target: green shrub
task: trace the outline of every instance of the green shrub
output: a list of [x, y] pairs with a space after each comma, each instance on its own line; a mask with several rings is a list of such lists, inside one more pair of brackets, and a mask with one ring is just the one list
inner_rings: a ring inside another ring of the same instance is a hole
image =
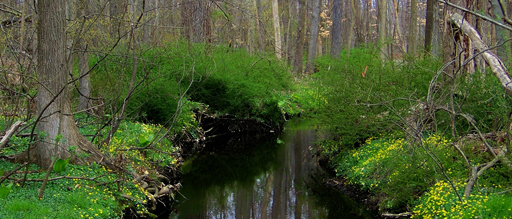
[[320, 57], [317, 61], [318, 71], [314, 76], [314, 85], [324, 99], [316, 117], [324, 129], [332, 133], [334, 139], [341, 141], [344, 147], [352, 147], [360, 145], [368, 138], [379, 134], [393, 132], [397, 127], [395, 125], [400, 122], [398, 115], [403, 116], [415, 102], [409, 100], [416, 99], [422, 100], [426, 95], [430, 81], [436, 70], [437, 62], [430, 60], [419, 60], [409, 64], [382, 63], [375, 54], [373, 50], [361, 48], [351, 50], [350, 58], [338, 59], [333, 59], [329, 57]]
[[[185, 98], [198, 102], [205, 103], [212, 111], [244, 118], [253, 117], [262, 119], [270, 123], [277, 124], [283, 122], [281, 112], [278, 101], [281, 91], [292, 89], [291, 78], [286, 68], [281, 65], [279, 61], [272, 58], [253, 56], [242, 50], [237, 50], [226, 53], [227, 47], [209, 47], [199, 44], [174, 43], [161, 48], [153, 48], [139, 55], [136, 83], [142, 81], [138, 86], [127, 108], [127, 113], [139, 121], [163, 124], [169, 120], [176, 112], [179, 105], [180, 95], [186, 94]], [[115, 104], [115, 108], [122, 106], [124, 97], [129, 93], [127, 89], [133, 66], [133, 59], [110, 55], [97, 69], [94, 78], [94, 87], [99, 88], [97, 92], [105, 96]]]

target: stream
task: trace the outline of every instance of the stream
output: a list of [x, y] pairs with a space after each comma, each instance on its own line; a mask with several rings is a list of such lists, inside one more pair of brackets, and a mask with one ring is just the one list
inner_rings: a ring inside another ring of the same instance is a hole
[[178, 213], [170, 217], [175, 218], [275, 218], [373, 218], [372, 213], [359, 203], [335, 191], [319, 184], [325, 179], [326, 175], [318, 164], [312, 149], [316, 137], [314, 129], [305, 122], [298, 119], [294, 119], [286, 123], [284, 131], [281, 135], [260, 136], [254, 134], [247, 136], [239, 136], [208, 143], [205, 149], [196, 156], [186, 161], [182, 169], [184, 173], [180, 194], [176, 195]]

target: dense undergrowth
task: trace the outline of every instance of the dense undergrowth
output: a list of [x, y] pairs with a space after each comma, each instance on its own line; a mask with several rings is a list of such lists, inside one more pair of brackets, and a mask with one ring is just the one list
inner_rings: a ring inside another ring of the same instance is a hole
[[[2, 183], [0, 190], [0, 202], [5, 208], [0, 209], [0, 218], [7, 218], [122, 218], [127, 210], [150, 218], [154, 216], [148, 207], [147, 203], [151, 196], [139, 181], [133, 178], [133, 173], [142, 175], [146, 174], [151, 178], [157, 179], [165, 170], [177, 170], [182, 162], [180, 151], [169, 139], [165, 138], [157, 142], [157, 138], [162, 136], [162, 132], [167, 131], [162, 126], [123, 121], [119, 129], [114, 135], [110, 144], [99, 148], [108, 157], [124, 168], [125, 172], [113, 171], [95, 163], [85, 166], [66, 164], [62, 171], [57, 171], [55, 166], [49, 177], [49, 181], [44, 192], [44, 198], [37, 199], [46, 171], [34, 165], [30, 166], [27, 183], [22, 187], [25, 168], [20, 169], [13, 173], [22, 164], [17, 164], [6, 161], [0, 161], [0, 170], [5, 176], [10, 175], [9, 179]], [[12, 137], [10, 146], [0, 152], [4, 156], [18, 153], [27, 149], [28, 137]], [[83, 118], [78, 117], [80, 131], [92, 140], [90, 133], [95, 133], [98, 125], [91, 125]], [[149, 146], [153, 144], [149, 150], [138, 150]], [[5, 118], [1, 118], [4, 125]]]
[[[329, 161], [331, 167], [347, 186], [352, 185], [368, 193], [381, 212], [391, 212], [395, 213], [410, 212], [414, 218], [510, 218], [512, 214], [510, 206], [512, 182], [509, 167], [502, 162], [485, 171], [479, 178], [469, 197], [465, 198], [464, 193], [471, 171], [461, 153], [465, 154], [473, 168], [493, 159], [479, 137], [476, 130], [487, 135], [486, 140], [497, 152], [509, 141], [505, 137], [509, 123], [509, 114], [512, 110], [511, 101], [491, 73], [458, 76], [455, 81], [443, 74], [432, 81], [441, 68], [440, 62], [430, 59], [418, 59], [397, 63], [382, 63], [370, 49], [355, 49], [347, 59], [335, 60], [325, 56], [319, 60], [313, 86], [321, 90], [322, 104], [314, 116], [320, 126], [324, 140], [319, 143], [320, 154]], [[427, 106], [440, 108], [454, 105], [458, 116], [454, 117], [445, 110], [431, 110], [423, 108], [430, 90], [432, 105]], [[418, 126], [420, 142], [412, 141], [410, 121], [419, 121]], [[461, 151], [456, 150], [455, 145], [459, 146]]]
[[[136, 92], [131, 98], [126, 112], [130, 117], [143, 122], [156, 123], [166, 125], [175, 113], [180, 111], [186, 102], [191, 101], [201, 103], [212, 114], [219, 115], [229, 115], [241, 118], [256, 118], [272, 125], [284, 123], [283, 110], [283, 95], [294, 89], [293, 80], [283, 64], [270, 56], [263, 56], [251, 55], [244, 50], [231, 49], [227, 47], [208, 47], [204, 45], [180, 43], [175, 43], [164, 47], [140, 52], [140, 57], [135, 66], [139, 69], [136, 76], [136, 82], [140, 82], [139, 86], [135, 88]], [[98, 73], [94, 74], [94, 86], [105, 88], [97, 93], [106, 98], [110, 102], [113, 109], [120, 108], [129, 92], [128, 85], [132, 77], [131, 72], [134, 65], [134, 61], [123, 56], [110, 55], [97, 69]], [[120, 79], [125, 86], [118, 86]], [[194, 110], [190, 108], [182, 110]]]
[[[178, 142], [185, 136], [186, 140], [201, 139], [203, 134], [196, 113], [206, 113], [216, 116], [232, 116], [238, 118], [253, 118], [270, 125], [281, 125], [288, 115], [294, 115], [313, 108], [316, 93], [304, 83], [294, 83], [286, 67], [272, 57], [251, 55], [243, 50], [230, 50], [226, 47], [211, 47], [181, 43], [177, 43], [160, 48], [143, 49], [130, 56], [122, 55], [127, 49], [120, 49], [109, 54], [98, 54], [91, 57], [93, 94], [96, 107], [93, 112], [93, 116], [82, 113], [76, 115], [75, 119], [81, 133], [98, 146], [103, 153], [123, 170], [119, 171], [106, 170], [102, 165], [74, 166], [63, 160], [59, 164], [64, 166], [65, 171], [52, 171], [42, 199], [37, 198], [46, 171], [33, 165], [28, 172], [28, 180], [22, 187], [21, 182], [25, 172], [25, 167], [11, 173], [22, 165], [0, 160], [1, 177], [11, 175], [0, 186], [0, 204], [5, 207], [0, 209], [0, 218], [122, 218], [129, 214], [153, 218], [155, 209], [147, 209], [158, 204], [153, 194], [148, 192], [148, 188], [161, 186], [163, 180], [167, 183], [178, 182], [173, 178], [177, 175], [183, 162], [183, 149]], [[27, 150], [31, 138], [16, 135], [11, 138], [8, 146], [0, 151], [0, 155], [6, 157]], [[24, 120], [27, 125], [32, 125], [33, 118], [14, 115], [0, 118], [1, 129], [6, 131], [11, 121]], [[121, 118], [118, 128], [109, 142], [104, 142], [112, 126], [110, 126]], [[21, 132], [27, 134], [30, 126], [24, 126]], [[175, 193], [171, 192], [169, 198], [174, 199]], [[74, 99], [78, 99], [78, 93], [74, 93]]]

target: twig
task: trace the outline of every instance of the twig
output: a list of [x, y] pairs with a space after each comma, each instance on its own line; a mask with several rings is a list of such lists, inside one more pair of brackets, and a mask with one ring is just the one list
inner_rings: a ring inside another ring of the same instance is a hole
[[10, 176], [20, 169], [29, 164], [27, 163], [29, 162], [25, 162], [25, 163], [19, 166], [8, 174], [1, 178], [0, 180], [0, 184], [2, 183]]

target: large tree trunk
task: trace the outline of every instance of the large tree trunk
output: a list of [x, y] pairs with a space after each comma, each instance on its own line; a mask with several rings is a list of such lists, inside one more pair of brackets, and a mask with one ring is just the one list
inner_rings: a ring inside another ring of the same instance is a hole
[[283, 58], [282, 57], [282, 53], [281, 34], [280, 20], [279, 17], [278, 0], [272, 0], [272, 11], [273, 19], [274, 33], [275, 45], [274, 43], [275, 49], [275, 56], [279, 59]]
[[[342, 26], [341, 22], [342, 18], [341, 19], [342, 13], [342, 4], [341, 0], [334, 0], [333, 3], [332, 27], [331, 36], [331, 48], [330, 55], [333, 57], [338, 57], [340, 56], [341, 48], [341, 37], [342, 39], [341, 32]], [[348, 30], [351, 31], [353, 30]]]
[[[37, 130], [45, 133], [45, 138], [38, 142], [36, 148], [36, 154], [37, 164], [44, 168], [49, 166], [53, 158], [66, 158], [71, 156], [69, 150], [71, 145], [78, 146], [76, 150], [78, 153], [85, 152], [93, 154], [87, 160], [98, 160], [102, 156], [96, 148], [80, 134], [73, 118], [70, 101], [69, 89], [67, 88], [69, 76], [69, 67], [66, 58], [66, 33], [65, 35], [66, 21], [65, 10], [66, 4], [66, 0], [39, 0], [37, 6], [39, 19], [37, 28], [38, 34], [38, 45], [37, 49], [38, 59], [37, 70], [39, 83], [38, 87], [37, 102], [37, 110], [41, 120], [37, 124]], [[84, 163], [73, 157], [72, 162], [79, 163]]]
[[318, 39], [319, 29], [319, 21], [320, 5], [320, 1], [318, 0], [313, 0], [312, 3], [312, 9], [313, 7], [311, 18], [310, 30], [309, 43], [307, 60], [305, 72], [308, 73], [313, 73], [314, 71], [314, 61], [316, 57]]

